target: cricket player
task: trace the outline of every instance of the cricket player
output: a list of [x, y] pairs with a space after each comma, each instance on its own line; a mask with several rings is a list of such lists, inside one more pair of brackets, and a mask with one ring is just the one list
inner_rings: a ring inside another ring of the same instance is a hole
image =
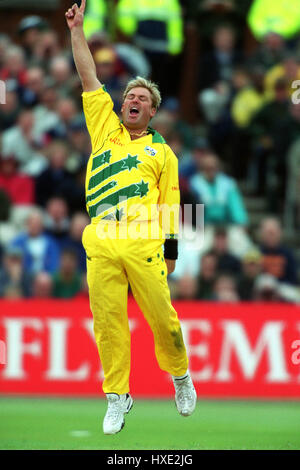
[[[178, 166], [176, 157], [160, 135], [148, 125], [159, 107], [161, 99], [158, 87], [152, 82], [140, 77], [130, 81], [124, 93], [124, 99], [121, 110], [122, 120], [114, 113], [111, 98], [97, 77], [95, 65], [83, 32], [85, 0], [82, 1], [80, 8], [75, 3], [65, 14], [70, 31], [74, 61], [83, 86], [83, 107], [92, 145], [92, 152], [87, 166], [86, 183], [86, 202], [91, 221], [84, 231], [82, 240], [87, 256], [87, 276], [91, 309], [93, 314], [95, 338], [104, 372], [103, 390], [107, 397], [108, 407], [103, 423], [104, 434], [115, 434], [124, 427], [124, 415], [130, 411], [133, 401], [129, 391], [130, 357], [130, 335], [127, 311], [128, 284], [153, 333], [156, 358], [161, 369], [171, 374], [175, 389], [175, 402], [179, 413], [184, 416], [190, 416], [196, 407], [196, 393], [188, 369], [188, 360], [177, 314], [171, 303], [166, 275], [174, 270], [177, 257], [178, 216], [180, 197], [178, 183]], [[173, 214], [168, 209], [175, 207]]]

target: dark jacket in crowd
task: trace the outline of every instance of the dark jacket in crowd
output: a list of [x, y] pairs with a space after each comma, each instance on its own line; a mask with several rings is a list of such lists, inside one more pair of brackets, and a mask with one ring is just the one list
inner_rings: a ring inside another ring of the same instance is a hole
[[276, 277], [279, 281], [291, 284], [297, 284], [298, 280], [297, 271], [297, 262], [294, 255], [290, 249], [284, 246], [280, 246], [276, 248], [271, 249], [261, 245], [260, 250], [263, 256], [263, 271], [268, 273]]

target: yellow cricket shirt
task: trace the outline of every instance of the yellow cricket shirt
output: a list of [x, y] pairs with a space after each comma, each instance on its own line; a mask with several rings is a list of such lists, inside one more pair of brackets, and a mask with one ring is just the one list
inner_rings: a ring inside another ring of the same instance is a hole
[[[178, 220], [180, 196], [178, 178], [178, 160], [161, 135], [149, 127], [147, 135], [132, 141], [129, 133], [113, 110], [113, 103], [109, 94], [105, 90], [104, 86], [95, 91], [89, 92], [83, 92], [83, 108], [92, 144], [92, 153], [88, 161], [86, 179], [86, 199], [87, 209], [93, 223], [105, 219], [131, 222], [132, 220], [147, 221], [159, 220], [161, 227], [164, 219], [163, 230], [165, 238], [176, 238], [178, 231]], [[172, 217], [167, 217], [170, 212]], [[166, 220], [170, 221], [165, 225]]]

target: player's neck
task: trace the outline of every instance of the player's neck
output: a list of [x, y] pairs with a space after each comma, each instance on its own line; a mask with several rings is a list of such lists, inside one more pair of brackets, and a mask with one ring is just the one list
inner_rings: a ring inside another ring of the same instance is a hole
[[148, 132], [148, 127], [140, 129], [131, 129], [127, 127], [126, 128], [130, 135], [131, 139], [131, 140], [135, 140], [142, 137], [146, 136]]

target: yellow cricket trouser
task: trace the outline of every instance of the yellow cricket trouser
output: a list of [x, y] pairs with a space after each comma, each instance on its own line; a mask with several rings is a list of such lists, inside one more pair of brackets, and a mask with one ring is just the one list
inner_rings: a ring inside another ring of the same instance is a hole
[[161, 369], [178, 376], [182, 375], [186, 372], [188, 365], [188, 360], [179, 322], [176, 311], [171, 304], [170, 294], [167, 282], [167, 268], [163, 257], [162, 240], [156, 239], [131, 238], [119, 239], [99, 237], [98, 225], [92, 223], [85, 228], [82, 241], [87, 255], [87, 278], [89, 289], [90, 305], [94, 321], [94, 333], [104, 373], [103, 393], [116, 393], [121, 394], [129, 392], [130, 357], [130, 334], [128, 321], [127, 308], [128, 282], [137, 302], [154, 335], [155, 349], [156, 358]]

